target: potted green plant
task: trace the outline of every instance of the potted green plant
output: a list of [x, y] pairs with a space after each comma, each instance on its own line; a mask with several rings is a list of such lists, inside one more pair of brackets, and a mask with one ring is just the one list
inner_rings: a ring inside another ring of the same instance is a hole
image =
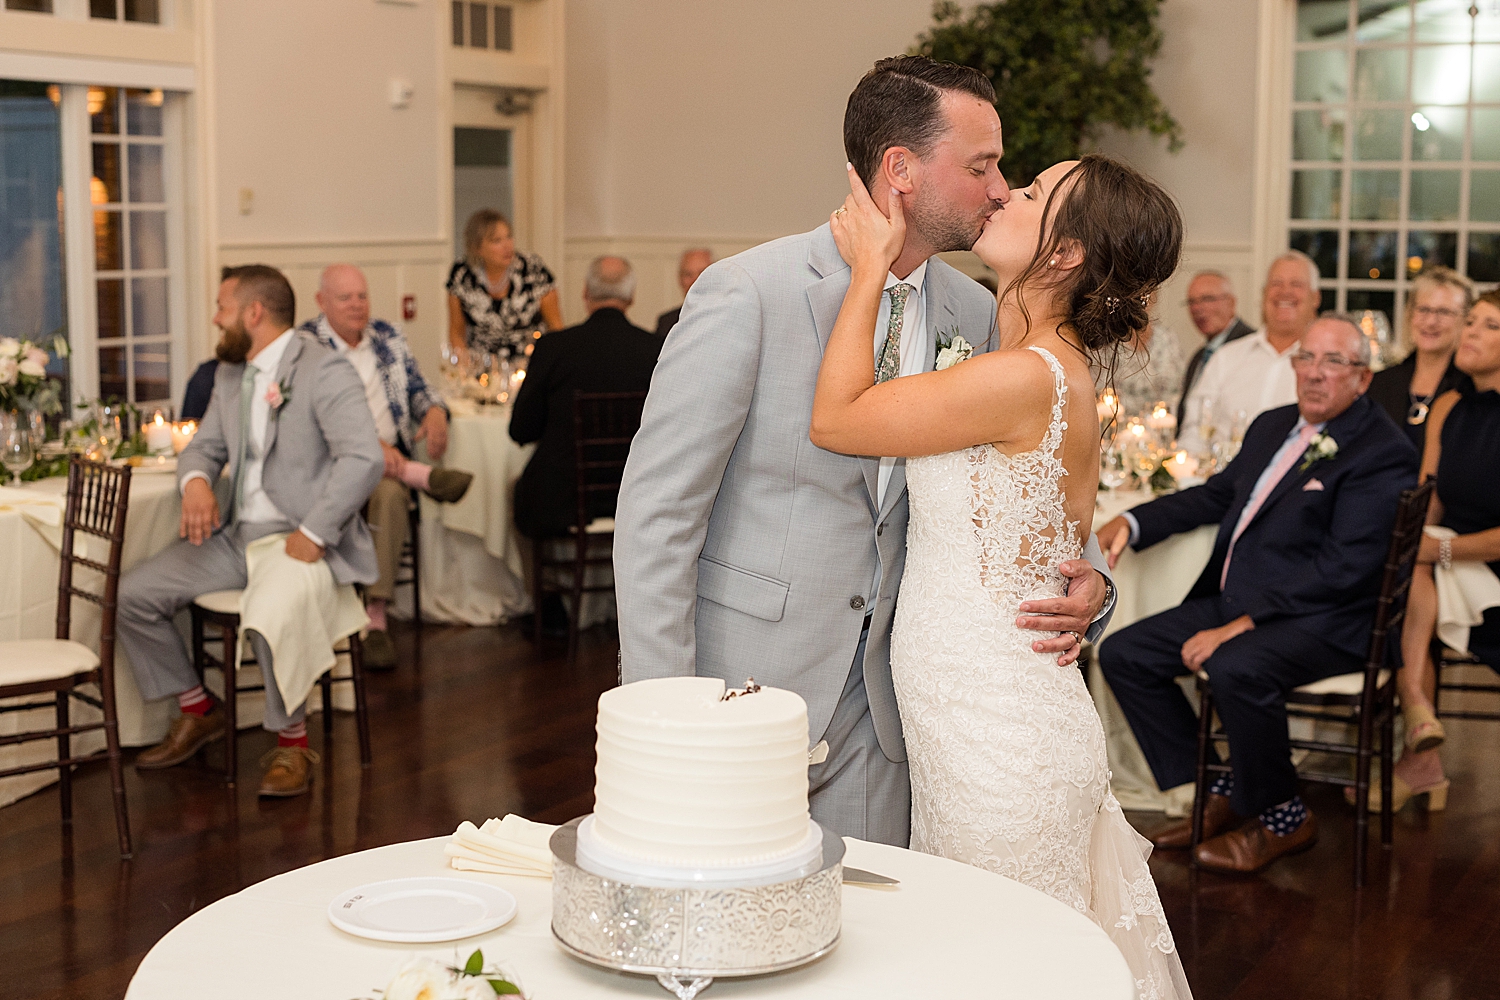
[[934, 27], [919, 37], [912, 53], [976, 68], [992, 81], [997, 92], [996, 107], [1003, 125], [1005, 149], [1002, 170], [1013, 184], [1029, 184], [1042, 169], [1090, 150], [1104, 125], [1166, 137], [1173, 153], [1182, 147], [1181, 128], [1151, 87], [1149, 65], [1160, 49], [1162, 36], [1157, 23], [1160, 0], [1003, 0], [966, 9], [951, 0], [934, 3]]

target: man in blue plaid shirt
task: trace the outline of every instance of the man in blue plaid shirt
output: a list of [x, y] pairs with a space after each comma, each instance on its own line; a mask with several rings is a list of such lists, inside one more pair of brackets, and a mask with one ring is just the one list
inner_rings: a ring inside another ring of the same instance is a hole
[[371, 625], [364, 649], [364, 665], [376, 669], [395, 667], [396, 653], [387, 632], [386, 605], [393, 598], [395, 573], [407, 534], [410, 489], [421, 490], [441, 502], [455, 502], [463, 496], [473, 478], [469, 473], [434, 467], [411, 459], [416, 441], [425, 440], [429, 459], [439, 461], [447, 447], [448, 411], [429, 388], [403, 335], [387, 322], [370, 318], [368, 286], [362, 271], [350, 264], [337, 264], [324, 269], [316, 297], [321, 313], [298, 328], [349, 359], [360, 376], [385, 456], [385, 475], [369, 499], [367, 516], [374, 535], [381, 578], [365, 592]]

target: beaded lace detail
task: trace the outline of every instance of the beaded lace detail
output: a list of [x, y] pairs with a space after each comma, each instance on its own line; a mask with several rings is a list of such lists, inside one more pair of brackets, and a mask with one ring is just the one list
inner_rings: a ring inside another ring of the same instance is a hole
[[910, 512], [908, 548], [892, 640], [892, 671], [908, 749], [913, 797], [912, 848], [993, 870], [1045, 893], [1097, 921], [1124, 954], [1142, 1000], [1183, 1000], [1191, 995], [1148, 867], [1149, 843], [1130, 827], [1111, 793], [1103, 729], [1079, 670], [1031, 650], [1031, 642], [1047, 635], [1014, 625], [1021, 601], [1066, 593], [1057, 564], [1080, 555], [1079, 524], [1066, 519], [1062, 449], [1067, 384], [1061, 364], [1046, 349], [1031, 347], [1049, 364], [1055, 387], [1050, 424], [1037, 448], [1008, 457], [989, 444], [907, 461]]

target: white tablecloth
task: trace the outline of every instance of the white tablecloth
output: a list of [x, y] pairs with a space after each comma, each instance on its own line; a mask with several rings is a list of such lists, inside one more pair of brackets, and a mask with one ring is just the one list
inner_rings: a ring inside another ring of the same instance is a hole
[[[60, 529], [43, 523], [35, 507], [28, 517], [26, 506], [0, 503], [0, 640], [54, 638], [59, 564]], [[172, 474], [137, 474], [133, 476], [121, 566], [123, 573], [156, 553], [177, 537], [181, 507]], [[141, 700], [128, 660], [117, 641], [115, 674], [121, 742], [126, 745], [152, 745], [164, 736], [175, 711], [169, 700], [147, 705]], [[101, 609], [87, 601], [72, 602], [72, 636], [97, 650]], [[41, 741], [0, 748], [0, 768], [56, 758], [54, 741]], [[54, 770], [0, 780], [0, 806], [9, 803], [57, 780]], [[0, 715], [0, 734], [51, 725], [54, 711], [49, 709]], [[66, 478], [57, 477], [21, 487], [26, 493], [56, 501], [59, 509], [66, 493]], [[104, 748], [103, 732], [92, 732], [74, 738], [74, 752], [92, 753]], [[97, 721], [99, 712], [76, 701], [72, 709], [74, 722]], [[109, 548], [104, 540], [88, 536], [89, 555], [103, 562]]]
[[[536, 445], [518, 446], [509, 435], [510, 406], [482, 406], [466, 399], [450, 399], [449, 445], [441, 463], [446, 467], [472, 473], [475, 478], [463, 499], [455, 504], [440, 504], [423, 495], [421, 499], [421, 575], [423, 620], [482, 626], [499, 624], [532, 610], [532, 602], [519, 547], [531, 544], [515, 531], [513, 500], [515, 487]], [[585, 597], [582, 625], [586, 627], [613, 617], [613, 594], [592, 594]], [[402, 587], [397, 593], [396, 615], [410, 618], [410, 590]], [[608, 570], [595, 566], [586, 577], [590, 584], [610, 582]], [[419, 444], [417, 457], [425, 460], [425, 448]]]
[[[1185, 598], [1211, 556], [1218, 526], [1212, 524], [1167, 539], [1139, 553], [1126, 548], [1113, 572], [1118, 602], [1107, 634], [1178, 605]], [[1125, 809], [1166, 811], [1175, 815], [1192, 803], [1192, 785], [1186, 785], [1165, 793], [1159, 789], [1122, 712], [1095, 662], [1089, 668], [1089, 685], [1106, 734], [1113, 790]], [[1150, 491], [1100, 492], [1094, 525], [1096, 531], [1121, 512], [1152, 500]]]
[[[267, 880], [200, 910], [168, 933], [145, 957], [127, 991], [126, 1000], [293, 997], [345, 999], [375, 996], [409, 954], [421, 953], [460, 964], [476, 946], [514, 972], [528, 995], [547, 1000], [670, 996], [650, 978], [601, 971], [563, 954], [550, 935], [551, 880], [455, 872], [444, 866], [443, 837], [380, 848], [327, 861]], [[706, 1000], [752, 997], [865, 1000], [880, 997], [1026, 998], [1030, 1000], [1125, 1000], [1136, 995], [1125, 962], [1103, 931], [1083, 915], [1041, 893], [1000, 876], [948, 860], [849, 839], [847, 863], [902, 880], [896, 888], [843, 887], [843, 940], [828, 957], [801, 969], [754, 979], [716, 981], [703, 995]], [[519, 915], [502, 929], [461, 942], [437, 945], [395, 945], [362, 940], [335, 929], [326, 918], [327, 902], [343, 891], [373, 880], [446, 874], [502, 886], [518, 898]]]

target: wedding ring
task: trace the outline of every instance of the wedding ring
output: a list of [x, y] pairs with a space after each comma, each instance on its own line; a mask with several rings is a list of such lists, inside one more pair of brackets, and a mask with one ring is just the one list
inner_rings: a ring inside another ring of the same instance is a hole
[[845, 207], [837, 208], [833, 214], [837, 216], [845, 214], [847, 210]]
[[1074, 637], [1076, 645], [1082, 645], [1083, 641], [1083, 637], [1079, 632], [1071, 630], [1065, 633]]

